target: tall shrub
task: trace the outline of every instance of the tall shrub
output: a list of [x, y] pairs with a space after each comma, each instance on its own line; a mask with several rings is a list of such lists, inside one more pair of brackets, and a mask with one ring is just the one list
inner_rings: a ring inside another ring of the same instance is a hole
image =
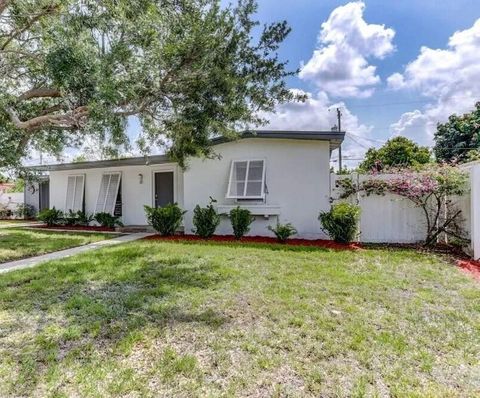
[[180, 226], [182, 221], [183, 216], [187, 211], [183, 211], [176, 203], [174, 204], [169, 204], [163, 207], [155, 208], [145, 205], [144, 207], [149, 224], [152, 225], [155, 230], [164, 236], [169, 236], [174, 235]]
[[319, 219], [323, 227], [322, 229], [335, 241], [341, 243], [348, 243], [354, 240], [357, 232], [360, 213], [360, 206], [343, 202], [332, 205], [330, 212], [320, 212]]
[[194, 210], [193, 221], [194, 227], [195, 225], [194, 233], [199, 236], [205, 239], [211, 238], [213, 235], [220, 222], [220, 217], [213, 205], [216, 201], [211, 198], [210, 203], [207, 207], [203, 208], [197, 205]]
[[251, 214], [251, 212], [247, 209], [243, 209], [238, 206], [230, 211], [230, 217], [234, 235], [236, 239], [241, 239], [245, 234], [249, 232], [251, 225], [255, 218]]

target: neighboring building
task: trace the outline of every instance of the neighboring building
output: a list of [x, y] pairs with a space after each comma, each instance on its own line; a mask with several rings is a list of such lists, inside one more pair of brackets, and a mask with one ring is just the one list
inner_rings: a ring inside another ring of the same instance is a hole
[[[64, 210], [83, 210], [88, 213], [107, 212], [120, 216], [124, 225], [147, 225], [143, 205], [158, 206], [176, 202], [187, 211], [184, 218], [184, 230], [186, 234], [192, 233], [193, 208], [198, 204], [204, 206], [208, 204], [211, 197], [217, 200], [218, 212], [227, 213], [236, 206], [246, 207], [257, 217], [251, 228], [250, 235], [271, 235], [266, 226], [290, 221], [298, 230], [298, 236], [306, 238], [324, 237], [317, 218], [320, 211], [330, 209], [330, 158], [332, 150], [338, 148], [344, 137], [344, 133], [328, 131], [259, 131], [244, 134], [239, 140], [214, 139], [215, 150], [219, 157], [214, 159], [190, 158], [187, 169], [183, 170], [174, 162], [162, 155], [137, 158], [39, 166], [34, 169], [49, 172], [49, 206]], [[216, 234], [231, 234], [232, 230], [227, 216], [224, 216]]]

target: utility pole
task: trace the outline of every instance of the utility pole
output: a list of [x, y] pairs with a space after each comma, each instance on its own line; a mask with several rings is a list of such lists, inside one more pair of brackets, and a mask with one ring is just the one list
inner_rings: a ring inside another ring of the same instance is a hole
[[[341, 126], [341, 119], [342, 115], [341, 110], [340, 108], [336, 108], [337, 113], [338, 125], [338, 131], [340, 132], [342, 131]], [[342, 161], [342, 149], [341, 144], [340, 142], [339, 149], [339, 172], [341, 172], [343, 168]]]

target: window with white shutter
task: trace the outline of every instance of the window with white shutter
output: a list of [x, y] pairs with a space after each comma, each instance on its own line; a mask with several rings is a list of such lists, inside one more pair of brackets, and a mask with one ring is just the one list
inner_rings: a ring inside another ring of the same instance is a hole
[[233, 160], [231, 166], [230, 175], [228, 187], [227, 198], [242, 199], [263, 199], [265, 195], [265, 160]]
[[117, 197], [121, 179], [121, 175], [120, 171], [115, 173], [111, 173], [103, 174], [100, 186], [99, 193], [97, 200], [96, 206], [95, 213], [105, 212], [109, 213], [113, 215], [115, 209], [115, 205], [117, 201]]
[[83, 211], [84, 194], [85, 180], [85, 175], [68, 175], [67, 186], [65, 206], [65, 212], [71, 211], [75, 212], [79, 211]]

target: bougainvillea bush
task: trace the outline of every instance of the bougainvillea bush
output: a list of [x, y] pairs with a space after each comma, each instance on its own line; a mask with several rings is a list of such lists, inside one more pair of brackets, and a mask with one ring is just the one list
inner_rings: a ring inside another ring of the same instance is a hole
[[444, 233], [462, 241], [467, 241], [460, 226], [461, 216], [461, 210], [457, 208], [453, 198], [464, 195], [468, 189], [467, 183], [468, 175], [463, 171], [454, 165], [448, 164], [429, 164], [422, 169], [416, 170], [407, 169], [398, 171], [393, 178], [385, 180], [373, 177], [360, 183], [356, 183], [350, 179], [338, 180], [337, 187], [341, 190], [340, 199], [344, 199], [354, 194], [359, 193], [369, 196], [373, 194], [382, 195], [389, 193], [398, 195], [409, 200], [417, 207], [421, 208], [425, 217], [427, 233], [425, 240], [425, 246], [431, 246], [435, 245], [440, 235]]

